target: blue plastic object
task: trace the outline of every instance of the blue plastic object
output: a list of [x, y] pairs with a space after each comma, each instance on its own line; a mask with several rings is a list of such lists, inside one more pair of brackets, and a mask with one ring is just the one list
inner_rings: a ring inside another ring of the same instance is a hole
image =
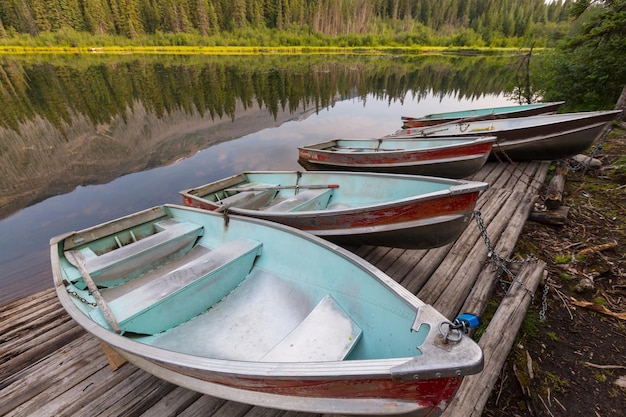
[[476, 327], [481, 324], [480, 323], [480, 318], [472, 314], [466, 313], [460, 315], [455, 319], [459, 322], [462, 322], [465, 326], [467, 328], [472, 328]]

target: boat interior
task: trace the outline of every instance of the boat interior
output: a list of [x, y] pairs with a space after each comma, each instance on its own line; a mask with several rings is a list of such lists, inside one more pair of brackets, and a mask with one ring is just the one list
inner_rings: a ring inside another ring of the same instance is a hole
[[334, 174], [311, 176], [300, 182], [295, 174], [282, 177], [272, 177], [272, 174], [237, 175], [237, 181], [225, 186], [218, 184], [202, 189], [193, 190], [188, 193], [196, 198], [211, 202], [221, 207], [263, 211], [267, 213], [277, 213], [348, 209], [418, 197], [431, 193], [446, 192], [453, 184], [445, 181], [405, 179], [399, 178], [384, 180], [365, 177], [358, 179], [338, 176]]
[[[275, 362], [311, 362], [417, 356], [429, 329], [429, 325], [422, 325], [417, 332], [412, 328], [416, 312], [396, 297], [374, 295], [366, 296], [359, 291], [347, 291], [356, 284], [340, 287], [331, 281], [315, 282], [295, 277], [282, 266], [277, 269], [270, 268], [262, 262], [265, 252], [273, 245], [245, 237], [238, 237], [214, 247], [205, 246], [203, 240], [207, 232], [201, 224], [167, 218], [123, 231], [72, 249], [85, 254], [87, 272], [99, 286], [103, 298], [125, 336], [142, 343], [186, 354], [218, 359]], [[67, 287], [85, 299], [91, 298], [79, 272], [65, 260], [62, 264], [69, 283]], [[108, 326], [100, 308], [75, 301], [95, 321], [104, 327]], [[135, 270], [138, 264], [150, 266], [140, 273]]]

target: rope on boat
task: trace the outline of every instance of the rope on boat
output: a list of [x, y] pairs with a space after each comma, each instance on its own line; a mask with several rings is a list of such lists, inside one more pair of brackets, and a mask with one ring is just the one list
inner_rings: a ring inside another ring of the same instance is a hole
[[[513, 177], [527, 186], [537, 193], [540, 193], [540, 191], [545, 192], [547, 188], [546, 185], [523, 171], [515, 161], [504, 151], [498, 150], [497, 152], [493, 152], [493, 155], [497, 158], [498, 162], [505, 166], [505, 168], [511, 175]], [[500, 155], [503, 155], [507, 161], [501, 159]], [[514, 166], [514, 169], [510, 170], [510, 166]], [[523, 177], [526, 177], [530, 180], [527, 180]], [[542, 199], [546, 198], [542, 195]]]

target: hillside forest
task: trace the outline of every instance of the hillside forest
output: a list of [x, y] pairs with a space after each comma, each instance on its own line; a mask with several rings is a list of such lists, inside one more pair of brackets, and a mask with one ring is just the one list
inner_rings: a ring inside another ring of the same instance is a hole
[[0, 0], [0, 45], [6, 44], [7, 39], [27, 41], [37, 37], [42, 44], [57, 45], [65, 40], [79, 44], [87, 40], [101, 44], [111, 37], [110, 43], [118, 44], [130, 41], [134, 44], [231, 46], [236, 45], [272, 46], [281, 45], [336, 46], [425, 45], [491, 47], [553, 46], [569, 32], [571, 25], [567, 10], [572, 0], [557, 0], [549, 2], [542, 0]]

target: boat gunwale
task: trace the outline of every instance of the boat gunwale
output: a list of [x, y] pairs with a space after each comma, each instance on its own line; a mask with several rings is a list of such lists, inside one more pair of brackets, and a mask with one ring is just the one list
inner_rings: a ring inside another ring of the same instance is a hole
[[[495, 116], [521, 112], [531, 111], [539, 109], [555, 107], [557, 108], [563, 105], [566, 101], [558, 101], [552, 102], [533, 103], [517, 105], [480, 108], [438, 113], [433, 113], [418, 117], [402, 116], [400, 120], [409, 122], [418, 121], [432, 121], [450, 119], [459, 114], [476, 112], [478, 116], [494, 115]], [[457, 120], [464, 117], [473, 117], [473, 114], [469, 116], [457, 117]]]
[[[378, 155], [393, 156], [396, 154], [417, 153], [430, 152], [434, 150], [446, 149], [456, 147], [468, 147], [491, 142], [495, 144], [498, 140], [497, 136], [493, 135], [485, 135], [475, 134], [461, 137], [435, 137], [431, 142], [442, 142], [429, 147], [414, 149], [408, 149], [385, 151], [365, 151], [357, 153], [338, 150], [330, 150], [326, 148], [331, 147], [339, 141], [346, 142], [366, 142], [383, 143], [387, 141], [415, 142], [420, 143], [425, 142], [422, 136], [413, 137], [411, 136], [399, 137], [386, 136], [381, 138], [351, 139], [340, 139], [297, 147], [299, 151], [316, 152], [330, 155], [335, 154], [358, 155]], [[449, 143], [454, 140], [458, 141], [463, 143]], [[327, 146], [324, 149], [320, 146]]]

